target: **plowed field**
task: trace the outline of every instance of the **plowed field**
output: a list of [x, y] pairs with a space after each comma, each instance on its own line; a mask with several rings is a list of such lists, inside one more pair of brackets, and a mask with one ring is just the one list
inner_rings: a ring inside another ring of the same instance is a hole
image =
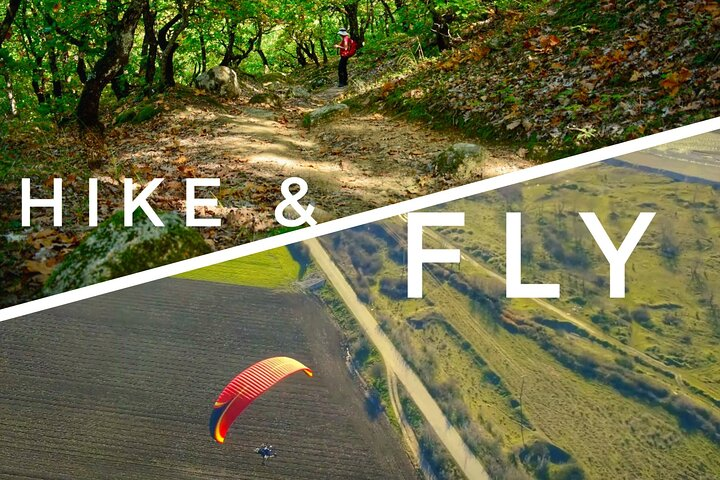
[[[341, 479], [416, 478], [399, 439], [384, 417], [367, 413], [362, 391], [353, 381], [344, 366], [340, 335], [320, 304], [305, 295], [179, 279], [168, 279], [9, 321], [0, 324], [0, 478], [126, 478]], [[207, 423], [213, 402], [226, 383], [251, 363], [275, 355], [291, 355], [315, 370], [315, 377], [291, 376], [253, 404], [233, 425], [224, 445], [216, 445], [209, 435]], [[265, 441], [275, 445], [278, 455], [264, 467], [252, 449]]]

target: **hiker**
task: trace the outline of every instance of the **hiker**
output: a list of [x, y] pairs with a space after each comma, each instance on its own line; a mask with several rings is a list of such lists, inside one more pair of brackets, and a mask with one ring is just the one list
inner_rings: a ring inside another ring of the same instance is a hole
[[339, 63], [338, 70], [339, 82], [338, 87], [347, 87], [348, 78], [347, 67], [348, 59], [354, 55], [357, 49], [357, 43], [351, 38], [346, 29], [343, 27], [337, 32], [342, 38], [339, 44], [334, 45], [334, 47], [339, 49], [341, 58]]

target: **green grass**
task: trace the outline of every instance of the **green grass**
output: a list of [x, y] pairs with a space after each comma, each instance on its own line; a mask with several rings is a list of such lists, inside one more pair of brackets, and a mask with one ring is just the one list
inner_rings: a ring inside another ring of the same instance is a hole
[[267, 251], [196, 270], [178, 275], [177, 278], [216, 282], [230, 284], [268, 288], [288, 288], [298, 279], [300, 272], [300, 266], [292, 257], [287, 248], [283, 247]]
[[[716, 192], [709, 186], [676, 182], [634, 170], [606, 165], [578, 170], [526, 186], [448, 204], [446, 209], [466, 212], [465, 227], [438, 229], [449, 240], [491, 270], [504, 274], [505, 211], [523, 211], [523, 240], [529, 240], [535, 255], [523, 268], [524, 282], [561, 283], [562, 299], [553, 303], [577, 317], [588, 318], [602, 311], [613, 314], [620, 305], [632, 312], [643, 306], [649, 311], [653, 328], [646, 328], [640, 315], [633, 317], [630, 344], [642, 352], [655, 345], [661, 355], [695, 360], [679, 367], [686, 387], [630, 357], [621, 357], [612, 345], [573, 333], [536, 325], [549, 333], [550, 343], [568, 352], [589, 355], [605, 365], [629, 364], [635, 374], [701, 400], [702, 395], [693, 389], [712, 393], [717, 376], [717, 355], [710, 354], [718, 338], [704, 315], [703, 294], [689, 280], [699, 254], [705, 253], [705, 267], [698, 272], [706, 286], [716, 286], [715, 257], [694, 241], [717, 232]], [[661, 406], [626, 396], [609, 384], [587, 377], [561, 363], [539, 339], [505, 329], [500, 321], [446, 283], [424, 273], [424, 299], [388, 299], [377, 285], [381, 278], [403, 278], [405, 268], [390, 259], [387, 241], [373, 247], [361, 234], [340, 233], [347, 238], [331, 253], [349, 278], [357, 276], [347, 251], [376, 251], [382, 262], [377, 272], [367, 277], [374, 315], [383, 319], [383, 327], [456, 426], [468, 422], [476, 428], [462, 434], [490, 466], [500, 458], [512, 465], [524, 443], [549, 442], [569, 454], [569, 461], [549, 465], [550, 479], [581, 467], [587, 478], [712, 478], [720, 471], [717, 443], [701, 433], [684, 430], [675, 416]], [[552, 227], [568, 233], [559, 240], [568, 252], [587, 229], [576, 221], [577, 211], [596, 211], [612, 238], [623, 238], [638, 211], [658, 211], [658, 219], [628, 263], [629, 297], [623, 301], [607, 299], [607, 284], [596, 284], [597, 277], [607, 277], [607, 264], [590, 240], [584, 240], [590, 262], [583, 268], [561, 265], [545, 251], [544, 234]], [[671, 217], [681, 252], [673, 266], [658, 257], [663, 217]], [[531, 319], [537, 315], [557, 324], [563, 320], [531, 301], [519, 299], [505, 302], [505, 313], [513, 317]], [[451, 269], [467, 277], [493, 283], [483, 271], [466, 262]], [[407, 322], [432, 312], [441, 315], [452, 329], [435, 319], [418, 328]], [[680, 315], [682, 323], [676, 326], [661, 316], [671, 309]], [[399, 234], [405, 226], [389, 219], [383, 226]], [[612, 327], [607, 334], [621, 340], [622, 327]], [[488, 293], [502, 297], [505, 289], [488, 287]], [[426, 248], [437, 248], [432, 239], [426, 239]], [[657, 205], [644, 205], [650, 197]], [[496, 462], [494, 472], [503, 472]], [[682, 311], [671, 305], [682, 304]]]

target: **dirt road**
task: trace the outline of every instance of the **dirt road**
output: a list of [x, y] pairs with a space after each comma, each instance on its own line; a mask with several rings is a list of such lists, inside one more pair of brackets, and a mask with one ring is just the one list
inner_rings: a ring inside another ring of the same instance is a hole
[[428, 423], [466, 476], [473, 480], [490, 479], [483, 466], [470, 450], [457, 431], [451, 424], [418, 376], [407, 364], [400, 353], [385, 334], [367, 307], [361, 303], [353, 290], [317, 239], [313, 239], [306, 242], [315, 263], [324, 273], [341, 297], [347, 307], [358, 321], [368, 338], [378, 350], [386, 364], [395, 374], [422, 413]]

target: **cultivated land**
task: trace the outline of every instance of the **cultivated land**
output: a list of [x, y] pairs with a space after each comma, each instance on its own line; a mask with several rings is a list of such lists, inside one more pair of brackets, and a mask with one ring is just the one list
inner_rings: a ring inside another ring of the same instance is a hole
[[[343, 362], [340, 335], [320, 304], [302, 294], [192, 280], [168, 279], [2, 323], [0, 330], [0, 478], [198, 478], [335, 479], [416, 478], [415, 472], [385, 417], [367, 415], [364, 395], [353, 382]], [[256, 402], [233, 425], [224, 445], [214, 444], [206, 427], [213, 402], [224, 385], [243, 368], [258, 360], [275, 355], [291, 355], [315, 370], [314, 378], [297, 375], [286, 380]], [[279, 454], [264, 468], [252, 448], [271, 441]]]
[[[466, 212], [465, 228], [439, 228], [425, 237], [426, 248], [461, 248], [465, 258], [459, 267], [429, 266], [424, 273], [424, 299], [405, 298], [405, 223], [399, 218], [337, 234], [322, 239], [360, 298], [367, 302], [385, 330], [494, 478], [506, 478], [507, 466], [518, 460], [534, 478], [634, 478], [712, 479], [720, 475], [720, 437], [717, 352], [720, 341], [714, 293], [718, 290], [717, 249], [712, 240], [718, 236], [717, 192], [711, 184], [678, 182], [663, 175], [603, 164], [444, 206], [445, 210]], [[627, 266], [628, 297], [622, 301], [608, 299], [607, 264], [577, 215], [577, 211], [595, 211], [617, 244], [626, 234], [639, 211], [654, 211], [658, 214]], [[524, 282], [561, 283], [560, 301], [504, 300], [505, 211], [523, 211]]]
[[223, 283], [271, 288], [280, 288], [287, 287], [299, 279], [300, 267], [293, 259], [287, 248], [283, 247], [248, 256], [177, 275], [178, 277], [196, 280], [203, 280]]

